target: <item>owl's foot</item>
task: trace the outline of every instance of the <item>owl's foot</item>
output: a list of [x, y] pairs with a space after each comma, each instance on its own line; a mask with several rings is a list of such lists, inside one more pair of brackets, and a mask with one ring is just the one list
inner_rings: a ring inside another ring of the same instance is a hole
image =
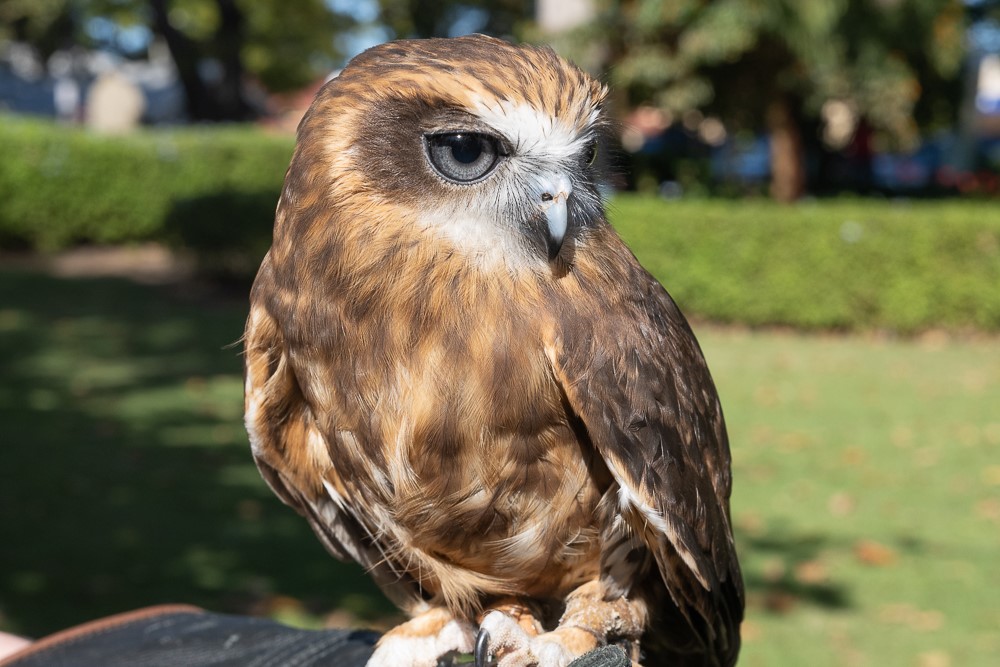
[[475, 652], [476, 667], [565, 667], [577, 658], [608, 643], [609, 639], [620, 644], [633, 662], [638, 659], [639, 640], [646, 622], [646, 609], [644, 603], [624, 598], [605, 600], [598, 582], [594, 581], [583, 585], [567, 597], [565, 611], [556, 628], [549, 632], [539, 633], [540, 626], [527, 624], [524, 618], [513, 616], [501, 609], [492, 609], [482, 619]]
[[491, 611], [483, 619], [477, 639], [475, 655], [476, 667], [566, 667], [575, 658], [597, 647], [599, 643], [597, 636], [582, 629], [571, 627], [561, 627], [549, 632], [533, 636], [512, 618], [501, 611]]
[[394, 628], [383, 635], [376, 646], [375, 651], [367, 663], [367, 667], [437, 667], [440, 657], [450, 653], [471, 653], [474, 647], [475, 631], [471, 624], [457, 619], [445, 609], [434, 608]]

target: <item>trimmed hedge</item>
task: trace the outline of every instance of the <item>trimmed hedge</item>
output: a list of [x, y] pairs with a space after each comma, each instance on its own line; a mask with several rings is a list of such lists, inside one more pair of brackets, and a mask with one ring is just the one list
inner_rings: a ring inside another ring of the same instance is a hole
[[755, 325], [785, 325], [806, 329], [888, 329], [907, 333], [932, 328], [1000, 330], [1000, 202], [941, 200], [932, 201], [820, 200], [787, 206], [764, 200], [667, 202], [653, 198], [618, 196], [610, 207], [610, 218], [645, 266], [659, 278], [686, 312], [708, 320]]
[[[263, 235], [265, 248], [269, 240], [274, 208], [294, 144], [290, 136], [274, 136], [246, 127], [211, 127], [142, 132], [126, 137], [105, 137], [40, 121], [0, 115], [0, 245], [24, 245], [43, 250], [57, 250], [78, 242], [115, 243], [145, 240], [166, 240], [181, 242], [192, 234], [197, 244], [200, 234], [210, 239], [228, 238], [238, 243]], [[219, 205], [220, 194], [228, 202], [236, 202], [235, 209]]]
[[[907, 333], [937, 327], [1000, 331], [1000, 202], [955, 200], [896, 202], [877, 200], [819, 200], [788, 207], [763, 200], [665, 200], [621, 194], [609, 205], [610, 218], [647, 268], [660, 279], [689, 315], [714, 321], [760, 325], [785, 325], [806, 329], [888, 329]], [[106, 243], [158, 240], [194, 250], [212, 270], [251, 276], [270, 241], [273, 213], [293, 146], [292, 139], [241, 126], [142, 132], [126, 138], [108, 138], [36, 121], [0, 116], [0, 246], [18, 245], [52, 251], [80, 241]]]

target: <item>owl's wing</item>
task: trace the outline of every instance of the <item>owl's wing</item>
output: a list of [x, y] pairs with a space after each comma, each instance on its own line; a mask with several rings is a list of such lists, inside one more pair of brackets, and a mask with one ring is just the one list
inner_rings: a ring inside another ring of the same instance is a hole
[[601, 296], [603, 302], [586, 322], [564, 316], [549, 346], [551, 363], [572, 410], [582, 421], [590, 439], [617, 484], [617, 511], [652, 553], [671, 599], [693, 632], [693, 641], [715, 661], [727, 666], [735, 661], [739, 646], [739, 626], [743, 613], [743, 586], [729, 522], [730, 460], [727, 436], [716, 390], [697, 342], [682, 314], [662, 287], [635, 262], [627, 281]]
[[264, 259], [251, 296], [251, 307], [244, 336], [245, 374], [245, 420], [255, 461], [264, 479], [279, 498], [305, 518], [329, 552], [340, 559], [356, 561], [365, 568], [390, 599], [403, 609], [411, 608], [419, 598], [413, 579], [392, 570], [371, 534], [359, 520], [358, 500], [335, 486], [329, 444], [316, 419], [311, 405], [304, 395], [275, 313], [283, 299], [277, 298], [268, 257]]
[[251, 443], [254, 459], [264, 479], [279, 498], [306, 518], [328, 550], [340, 559], [362, 561], [358, 546], [361, 537], [348, 514], [334, 502], [323, 486], [323, 481], [309, 455], [316, 448], [327, 449], [324, 437], [318, 428], [311, 409], [304, 398], [289, 359], [283, 337], [277, 322], [262, 303], [254, 302], [251, 307], [244, 338], [245, 372], [245, 420]]

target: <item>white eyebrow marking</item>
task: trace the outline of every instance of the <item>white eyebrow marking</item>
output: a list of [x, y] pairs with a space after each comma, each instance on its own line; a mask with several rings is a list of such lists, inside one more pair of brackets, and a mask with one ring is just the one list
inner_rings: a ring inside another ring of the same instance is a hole
[[[565, 162], [584, 151], [594, 134], [589, 129], [579, 133], [570, 125], [526, 103], [515, 103], [507, 99], [489, 103], [478, 97], [473, 100], [474, 111], [483, 121], [503, 135], [513, 144], [515, 152], [522, 155], [530, 155], [558, 162]], [[595, 108], [590, 111], [587, 123], [588, 128], [597, 120], [599, 111]]]

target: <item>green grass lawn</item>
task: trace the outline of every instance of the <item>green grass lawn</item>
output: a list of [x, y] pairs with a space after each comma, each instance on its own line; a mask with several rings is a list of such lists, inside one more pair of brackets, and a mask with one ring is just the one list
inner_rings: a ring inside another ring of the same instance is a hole
[[733, 514], [749, 592], [749, 609], [742, 665], [873, 665], [883, 666], [994, 665], [1000, 648], [1000, 456], [1000, 340], [956, 341], [932, 337], [914, 341], [707, 330], [700, 335], [724, 403], [733, 444], [735, 488]]
[[[73, 280], [7, 271], [0, 278], [0, 628], [37, 635], [108, 613], [166, 601], [190, 602], [221, 611], [267, 614], [315, 624], [333, 610], [344, 610], [360, 624], [383, 618], [393, 611], [356, 567], [327, 557], [302, 520], [271, 496], [252, 464], [241, 421], [241, 361], [236, 347], [246, 309], [242, 298], [210, 298], [186, 288], [147, 288], [118, 279]], [[726, 408], [734, 452], [735, 486], [733, 513], [748, 589], [749, 606], [742, 665], [849, 665], [934, 667], [997, 664], [1000, 636], [1000, 339], [959, 340], [930, 336], [917, 340], [748, 332], [697, 327]]]

